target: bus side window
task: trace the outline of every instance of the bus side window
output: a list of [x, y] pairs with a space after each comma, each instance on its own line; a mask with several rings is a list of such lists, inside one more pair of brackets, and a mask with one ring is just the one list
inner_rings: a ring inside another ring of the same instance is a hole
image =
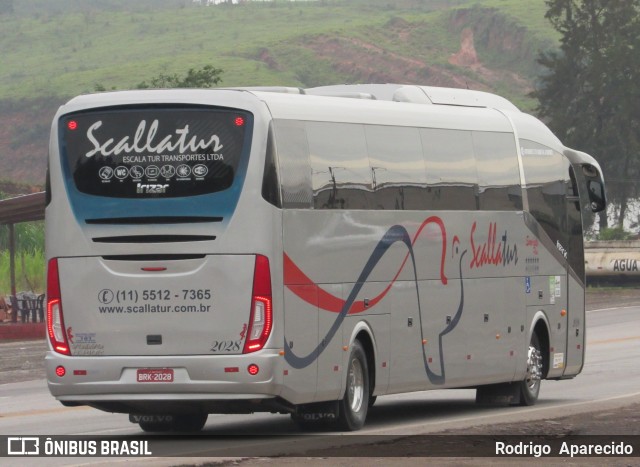
[[269, 128], [265, 159], [265, 164], [263, 174], [262, 196], [266, 201], [275, 206], [281, 208], [282, 206], [281, 200], [280, 185], [278, 179], [278, 174], [276, 164], [275, 155], [276, 151], [274, 138], [273, 125], [271, 124]]
[[373, 205], [372, 178], [367, 151], [363, 125], [322, 122], [307, 122], [306, 124], [312, 173], [313, 204], [315, 209], [371, 209]]
[[410, 127], [400, 127], [367, 125], [365, 131], [373, 183], [376, 209], [405, 210], [422, 210], [427, 209], [426, 196], [426, 174], [421, 142], [418, 129]]
[[566, 198], [567, 189], [563, 175], [565, 172], [562, 158], [560, 154], [545, 146], [529, 140], [520, 140], [523, 162], [524, 173], [530, 212], [542, 227], [553, 242], [559, 241], [564, 242], [561, 232], [565, 219], [567, 207]]
[[427, 209], [442, 210], [477, 210], [476, 194], [478, 183], [476, 163], [473, 152], [471, 131], [432, 129], [421, 129], [420, 132], [425, 162], [427, 181], [426, 199]]
[[306, 134], [305, 123], [300, 121], [286, 120], [275, 120], [274, 125], [275, 145], [277, 152], [277, 160], [282, 190], [282, 207], [292, 209], [311, 209], [313, 200], [311, 185], [311, 167], [309, 161], [309, 152]]
[[484, 210], [522, 210], [522, 193], [515, 140], [512, 133], [483, 132], [472, 131], [474, 151], [477, 163], [479, 186], [479, 209]]
[[567, 258], [571, 267], [582, 280], [584, 280], [585, 269], [583, 253], [583, 237], [582, 214], [581, 210], [578, 186], [575, 172], [568, 160], [564, 159], [563, 162], [565, 171], [567, 219], [564, 244], [567, 251]]
[[579, 192], [575, 172], [573, 167], [572, 167], [567, 160], [565, 164], [568, 168], [569, 179], [566, 182], [566, 193], [567, 201], [570, 205], [572, 204], [575, 210], [579, 212], [581, 209]]

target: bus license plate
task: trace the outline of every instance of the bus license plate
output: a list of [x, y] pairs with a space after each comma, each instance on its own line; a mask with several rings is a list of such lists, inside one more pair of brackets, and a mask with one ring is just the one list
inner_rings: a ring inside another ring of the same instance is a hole
[[152, 382], [174, 382], [174, 369], [161, 368], [163, 369], [137, 369], [137, 382], [141, 383]]

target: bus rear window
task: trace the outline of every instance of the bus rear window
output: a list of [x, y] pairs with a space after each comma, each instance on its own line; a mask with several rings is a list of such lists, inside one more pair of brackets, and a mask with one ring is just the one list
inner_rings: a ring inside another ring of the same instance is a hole
[[76, 187], [80, 192], [92, 195], [121, 198], [168, 198], [207, 194], [225, 190], [232, 185], [243, 150], [244, 136], [251, 115], [243, 111], [198, 108], [142, 109], [125, 109], [93, 111], [66, 115], [60, 120], [61, 149]]

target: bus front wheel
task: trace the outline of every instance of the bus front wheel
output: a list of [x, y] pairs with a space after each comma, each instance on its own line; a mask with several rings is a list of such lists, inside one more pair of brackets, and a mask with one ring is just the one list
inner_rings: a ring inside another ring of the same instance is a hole
[[528, 349], [525, 379], [520, 382], [520, 405], [527, 406], [534, 405], [538, 398], [543, 374], [543, 360], [539, 336], [534, 331]]
[[369, 375], [366, 354], [360, 342], [356, 340], [353, 345], [348, 362], [346, 388], [344, 396], [339, 403], [338, 427], [346, 431], [352, 431], [359, 430], [364, 425], [368, 410], [370, 393], [369, 383]]

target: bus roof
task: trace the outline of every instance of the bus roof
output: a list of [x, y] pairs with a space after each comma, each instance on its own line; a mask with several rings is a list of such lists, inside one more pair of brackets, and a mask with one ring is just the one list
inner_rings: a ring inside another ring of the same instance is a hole
[[267, 107], [273, 118], [349, 123], [423, 127], [466, 130], [505, 132], [513, 133], [515, 128], [519, 138], [534, 140], [560, 151], [566, 148], [544, 124], [534, 117], [521, 112], [509, 101], [497, 95], [473, 90], [394, 84], [363, 84], [327, 86], [307, 89], [287, 87], [263, 87], [196, 89], [142, 90], [108, 92], [80, 96], [71, 100], [61, 108], [61, 112], [70, 112], [94, 107], [157, 104], [216, 105], [254, 109], [259, 100]]
[[508, 100], [500, 96], [485, 92], [466, 89], [396, 84], [360, 84], [356, 85], [340, 85], [317, 87], [304, 90], [306, 94], [330, 96], [347, 95], [351, 93], [369, 94], [372, 98], [379, 100], [425, 104], [471, 107], [482, 107], [506, 110], [517, 112], [518, 108]]
[[494, 109], [488, 108], [436, 105], [425, 105], [403, 102], [398, 102], [374, 99], [352, 98], [308, 94], [302, 95], [257, 91], [249, 91], [266, 104], [274, 119], [286, 119], [368, 124], [425, 127], [451, 129], [508, 132], [513, 132], [511, 125], [502, 113]]

